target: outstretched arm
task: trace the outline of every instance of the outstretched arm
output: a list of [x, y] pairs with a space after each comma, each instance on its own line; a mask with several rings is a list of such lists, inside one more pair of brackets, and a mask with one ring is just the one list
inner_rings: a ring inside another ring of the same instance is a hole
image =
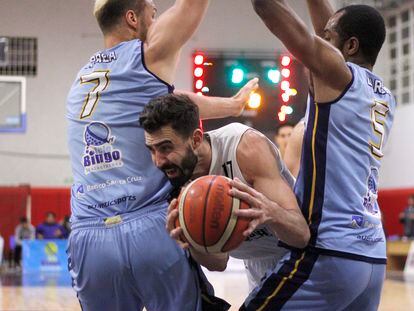
[[186, 95], [199, 107], [199, 111], [201, 119], [212, 119], [239, 116], [243, 112], [244, 108], [250, 97], [250, 94], [255, 91], [258, 87], [258, 78], [254, 78], [247, 83], [240, 89], [238, 93], [231, 97], [220, 97], [200, 96], [192, 92], [177, 90], [173, 93]]
[[172, 83], [175, 70], [180, 52], [182, 47], [191, 37], [197, 29], [205, 14], [210, 0], [176, 0], [174, 5], [160, 16], [156, 22], [150, 27], [145, 44], [145, 58], [148, 68], [162, 79], [169, 83]]
[[261, 134], [255, 131], [247, 131], [243, 136], [237, 148], [237, 161], [245, 179], [252, 187], [244, 184], [238, 180], [231, 181], [231, 194], [243, 200], [252, 207], [249, 209], [237, 211], [239, 216], [251, 219], [249, 227], [245, 233], [246, 236], [250, 235], [257, 226], [261, 224], [266, 224], [275, 232], [279, 239], [292, 246], [298, 248], [304, 248], [308, 243], [310, 236], [308, 225], [301, 212], [297, 203], [296, 198], [292, 190], [280, 174], [280, 169], [278, 165], [278, 156], [270, 142]]
[[310, 33], [307, 27], [303, 22], [287, 4], [285, 0], [252, 0], [256, 12], [261, 18], [271, 32], [278, 37], [291, 53], [311, 71], [314, 79], [315, 85], [320, 81], [326, 86], [322, 92], [320, 89], [315, 91], [316, 95], [318, 101], [329, 101], [337, 98], [353, 78], [350, 70], [347, 66], [343, 57], [339, 50], [321, 38]]
[[323, 37], [325, 27], [328, 21], [333, 15], [335, 11], [334, 10], [329, 0], [307, 0], [307, 3], [312, 22], [315, 32], [318, 36]]

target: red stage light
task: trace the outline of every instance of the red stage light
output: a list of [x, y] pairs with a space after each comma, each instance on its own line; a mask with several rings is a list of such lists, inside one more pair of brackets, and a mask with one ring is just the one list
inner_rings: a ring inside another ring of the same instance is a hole
[[204, 56], [202, 55], [197, 55], [194, 57], [194, 61], [195, 65], [202, 65], [204, 62]]
[[198, 78], [202, 76], [204, 72], [203, 68], [199, 67], [198, 67], [196, 68], [195, 68], [194, 72], [194, 76]]
[[285, 80], [286, 81], [282, 81], [281, 86], [281, 90], [286, 91], [290, 88], [290, 82]]
[[197, 80], [195, 84], [195, 88], [198, 90], [201, 90], [202, 89], [204, 84], [203, 80], [199, 79], [200, 80]]
[[291, 61], [291, 58], [288, 56], [283, 56], [281, 62], [282, 65], [286, 67], [290, 65]]
[[282, 69], [281, 73], [284, 78], [288, 78], [290, 77], [291, 71], [289, 69], [285, 68], [283, 69]]

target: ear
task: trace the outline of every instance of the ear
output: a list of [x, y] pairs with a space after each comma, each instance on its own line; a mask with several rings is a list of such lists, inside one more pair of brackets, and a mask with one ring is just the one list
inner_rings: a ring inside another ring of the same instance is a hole
[[203, 132], [202, 130], [198, 128], [193, 132], [192, 141], [192, 145], [193, 149], [196, 149], [202, 144], [203, 140]]
[[345, 50], [345, 53], [350, 56], [356, 55], [359, 51], [359, 40], [355, 37], [351, 37], [346, 41], [344, 46]]
[[138, 23], [138, 17], [134, 11], [132, 10], [128, 10], [125, 14], [125, 18], [128, 25], [133, 28], [136, 29], [137, 29]]

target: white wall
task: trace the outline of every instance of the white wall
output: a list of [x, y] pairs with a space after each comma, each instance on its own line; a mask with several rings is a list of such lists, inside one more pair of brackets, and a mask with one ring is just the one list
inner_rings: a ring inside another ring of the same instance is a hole
[[[38, 75], [34, 78], [28, 78], [27, 99], [28, 128], [26, 134], [0, 134], [0, 185], [26, 183], [34, 185], [58, 186], [71, 184], [71, 172], [68, 158], [50, 158], [6, 156], [1, 154], [2, 150], [24, 153], [46, 154], [67, 156], [66, 139], [65, 98], [76, 73], [95, 51], [102, 48], [102, 39], [92, 13], [93, 0], [0, 0], [0, 17], [1, 23], [0, 36], [32, 36], [38, 38], [39, 53], [38, 58]], [[212, 0], [209, 11], [200, 28], [183, 51], [175, 84], [178, 88], [191, 89], [191, 52], [196, 49], [274, 50], [283, 48], [276, 38], [270, 34], [252, 10], [250, 1], [230, 0]], [[398, 112], [396, 124], [384, 164], [382, 185], [387, 187], [414, 186], [411, 176], [414, 176], [414, 168], [411, 164], [410, 154], [414, 154], [414, 144], [409, 142], [408, 138], [413, 136], [414, 129], [409, 121], [409, 112], [414, 113], [414, 105], [401, 108]], [[304, 0], [289, 1], [301, 17], [309, 24]], [[161, 13], [172, 4], [174, 0], [155, 0]], [[397, 169], [394, 163], [406, 163]], [[380, 64], [376, 70], [380, 71], [385, 67]], [[406, 140], [400, 139], [404, 132]]]
[[[0, 184], [10, 184], [29, 183], [33, 185], [58, 186], [71, 184], [71, 170], [68, 158], [57, 159], [28, 156], [7, 156], [1, 154], [2, 150], [25, 153], [60, 155], [67, 156], [66, 139], [65, 98], [77, 72], [94, 52], [102, 48], [102, 39], [92, 13], [93, 0], [0, 0], [0, 18], [1, 22], [0, 36], [32, 36], [38, 38], [39, 53], [38, 58], [38, 75], [34, 78], [28, 78], [27, 101], [28, 128], [26, 134], [0, 134]], [[176, 87], [191, 89], [191, 53], [195, 48], [256, 49], [264, 50], [280, 48], [280, 44], [265, 28], [253, 12], [250, 1], [230, 0], [221, 1], [213, 0], [207, 18], [183, 52], [176, 80]], [[172, 0], [155, 0], [161, 12], [173, 4]], [[293, 1], [294, 5], [303, 9], [303, 1]]]
[[[27, 79], [27, 104], [28, 126], [26, 134], [0, 134], [0, 150], [4, 150], [25, 153], [67, 155], [65, 119], [65, 98], [71, 84], [80, 66], [87, 62], [89, 55], [101, 46], [101, 39], [96, 35], [98, 30], [91, 17], [92, 2], [81, 0], [72, 1], [56, 0], [0, 0], [1, 35], [12, 36], [32, 36], [38, 38], [38, 77]], [[0, 184], [6, 184], [29, 183], [33, 185], [39, 185], [58, 186], [67, 183], [71, 177], [70, 165], [68, 159], [46, 159], [31, 157], [15, 157], [0, 155]]]

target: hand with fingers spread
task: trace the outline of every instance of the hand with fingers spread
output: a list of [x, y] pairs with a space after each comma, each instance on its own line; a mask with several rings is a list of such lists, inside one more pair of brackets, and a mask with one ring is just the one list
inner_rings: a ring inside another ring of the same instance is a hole
[[238, 217], [250, 219], [250, 223], [248, 229], [243, 233], [247, 238], [259, 225], [265, 225], [270, 229], [283, 241], [294, 247], [301, 248], [305, 247], [309, 239], [309, 230], [303, 216], [298, 208], [280, 205], [276, 202], [270, 199], [264, 194], [245, 184], [240, 179], [236, 178], [229, 182], [232, 188], [229, 192], [230, 195], [239, 199], [247, 203], [251, 207], [248, 209], [240, 210], [235, 213]]
[[250, 223], [248, 229], [244, 232], [244, 236], [249, 236], [259, 225], [272, 223], [272, 221], [275, 215], [275, 210], [278, 206], [277, 203], [270, 201], [266, 196], [247, 185], [243, 183], [237, 178], [233, 179], [235, 180], [230, 181], [231, 189], [229, 194], [247, 203], [251, 207], [248, 209], [241, 209], [234, 213], [239, 217], [250, 219]]
[[253, 78], [242, 87], [232, 98], [235, 104], [239, 111], [236, 115], [237, 116], [241, 115], [244, 110], [245, 106], [248, 102], [250, 98], [250, 95], [258, 89], [259, 85], [259, 79], [257, 78]]

